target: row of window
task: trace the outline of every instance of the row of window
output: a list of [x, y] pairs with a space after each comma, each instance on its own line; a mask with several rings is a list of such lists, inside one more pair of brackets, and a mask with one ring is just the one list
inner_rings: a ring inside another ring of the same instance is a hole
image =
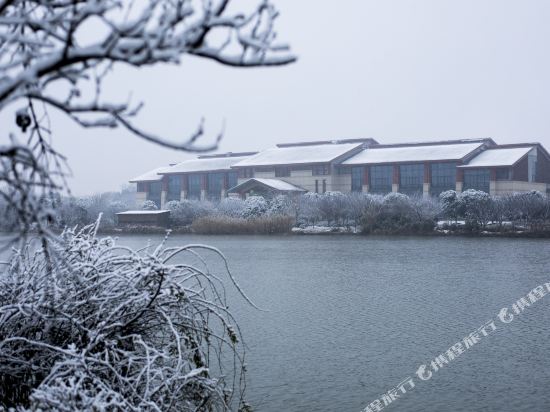
[[[456, 163], [432, 163], [430, 166], [431, 177], [430, 184], [431, 195], [436, 195], [447, 190], [455, 189], [456, 185]], [[425, 171], [423, 164], [407, 164], [399, 166], [399, 191], [403, 193], [411, 194], [423, 192], [424, 175]], [[369, 191], [375, 193], [387, 193], [392, 191], [394, 168], [392, 165], [377, 165], [369, 167]], [[472, 188], [489, 192], [489, 185], [490, 175], [488, 170], [473, 169], [475, 170], [464, 170], [464, 189]], [[353, 167], [351, 170], [351, 187], [352, 191], [361, 191], [364, 183], [364, 167]], [[496, 176], [498, 180], [509, 178], [510, 172], [506, 168], [506, 173], [502, 172]]]
[[[321, 176], [330, 174], [330, 165], [325, 164], [323, 165], [316, 165], [309, 168], [301, 168], [303, 169], [292, 168], [288, 166], [283, 166], [272, 168], [245, 168], [239, 169], [238, 176], [242, 178], [252, 178], [254, 175], [254, 170], [261, 172], [273, 172], [274, 170], [275, 177], [291, 177], [291, 170], [311, 170], [313, 176]], [[337, 169], [340, 170], [341, 168]]]

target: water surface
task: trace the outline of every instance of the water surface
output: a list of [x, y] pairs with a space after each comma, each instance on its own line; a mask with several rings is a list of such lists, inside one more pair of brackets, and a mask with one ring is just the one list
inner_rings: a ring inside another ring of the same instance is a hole
[[[231, 306], [238, 319], [248, 346], [248, 398], [257, 411], [360, 411], [372, 401], [416, 371], [419, 365], [426, 363], [490, 319], [494, 319], [501, 308], [510, 305], [540, 283], [550, 282], [550, 241], [522, 239], [325, 236], [283, 236], [279, 237], [178, 235], [171, 238], [169, 244], [205, 243], [219, 248], [228, 258], [232, 272], [250, 297], [269, 312], [258, 312], [231, 292]], [[550, 411], [550, 294], [529, 308], [509, 325], [499, 324], [497, 330], [425, 382], [417, 382], [416, 388], [384, 410], [403, 411]], [[147, 240], [158, 241], [160, 236], [122, 236], [118, 243], [135, 247], [142, 246]], [[214, 262], [214, 270], [222, 269]]]

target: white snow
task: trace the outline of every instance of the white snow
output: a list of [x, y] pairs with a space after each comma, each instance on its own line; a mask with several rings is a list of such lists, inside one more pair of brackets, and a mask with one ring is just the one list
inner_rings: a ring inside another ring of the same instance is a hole
[[238, 167], [284, 165], [315, 163], [327, 163], [332, 161], [354, 149], [359, 147], [364, 143], [343, 143], [339, 144], [335, 143], [332, 144], [304, 145], [287, 147], [277, 147], [268, 149], [257, 154], [234, 165]]
[[162, 175], [158, 174], [160, 173], [170, 168], [171, 167], [160, 167], [145, 173], [132, 179], [129, 181], [130, 183], [145, 182], [152, 182], [161, 181], [162, 179]]
[[167, 210], [132, 210], [134, 211], [130, 211], [120, 212], [116, 214], [118, 215], [151, 215], [168, 213], [171, 211]]
[[530, 151], [534, 148], [531, 146], [526, 147], [489, 149], [474, 157], [467, 165], [458, 166], [461, 168], [488, 167], [493, 166], [512, 166]]
[[251, 178], [233, 188], [232, 187], [232, 191], [238, 188], [249, 184], [255, 182], [265, 185], [273, 189], [281, 191], [296, 191], [305, 192], [306, 190], [294, 185], [284, 181], [277, 179], [253, 178]]
[[301, 234], [316, 234], [339, 233], [349, 233], [356, 234], [360, 233], [360, 229], [353, 227], [345, 227], [339, 226], [335, 227], [327, 226], [307, 226], [302, 228], [298, 227], [291, 228], [292, 233]]
[[213, 157], [192, 159], [181, 162], [171, 167], [163, 173], [165, 174], [199, 172], [229, 170], [233, 165], [250, 157], [251, 156], [225, 156], [223, 157]]
[[382, 163], [409, 162], [431, 161], [442, 160], [460, 160], [473, 151], [480, 147], [484, 143], [478, 142], [473, 143], [445, 144], [436, 145], [393, 147], [386, 147], [380, 148], [372, 147], [366, 149], [349, 159], [345, 160], [342, 164], [347, 165], [375, 164]]

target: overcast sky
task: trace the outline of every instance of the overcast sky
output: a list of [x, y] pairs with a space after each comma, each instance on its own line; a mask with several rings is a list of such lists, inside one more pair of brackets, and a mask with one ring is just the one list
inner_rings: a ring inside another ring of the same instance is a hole
[[[275, 0], [281, 14], [278, 24], [279, 39], [288, 40], [299, 59], [298, 63], [283, 68], [235, 69], [197, 58], [184, 58], [180, 66], [166, 66], [143, 70], [127, 69], [117, 70], [108, 83], [110, 90], [119, 92], [122, 100], [132, 91], [133, 98], [145, 101], [146, 105], [139, 122], [142, 127], [174, 139], [191, 134], [202, 116], [206, 117], [209, 136], [215, 136], [225, 118], [226, 132], [219, 151], [246, 151], [267, 148], [279, 142], [342, 138], [373, 137], [384, 143], [462, 138], [491, 137], [500, 143], [539, 141], [550, 150], [550, 0], [345, 0], [335, 1]], [[59, 115], [53, 115], [55, 144], [69, 159], [75, 176], [70, 181], [74, 193], [79, 195], [118, 189], [131, 178], [149, 170], [191, 156], [157, 147], [131, 136], [123, 130], [83, 130]]]

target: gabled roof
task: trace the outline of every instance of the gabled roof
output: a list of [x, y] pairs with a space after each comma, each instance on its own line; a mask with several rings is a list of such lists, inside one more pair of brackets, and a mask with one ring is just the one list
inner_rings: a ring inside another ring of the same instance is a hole
[[432, 161], [444, 161], [461, 160], [482, 146], [482, 141], [474, 142], [450, 144], [430, 144], [406, 146], [402, 145], [398, 145], [394, 147], [372, 147], [366, 149], [341, 163], [344, 165], [355, 165], [370, 164], [393, 163], [415, 162]]
[[174, 174], [199, 172], [216, 171], [229, 170], [235, 164], [251, 156], [256, 154], [256, 152], [249, 152], [245, 153], [232, 153], [221, 155], [213, 155], [201, 156], [195, 159], [186, 160], [175, 165], [163, 172], [162, 174]]
[[276, 147], [265, 150], [256, 155], [235, 164], [234, 167], [268, 166], [287, 165], [328, 163], [334, 161], [354, 150], [359, 150], [363, 147], [364, 143], [327, 143], [325, 144], [297, 145]]
[[169, 169], [171, 167], [161, 167], [155, 169], [129, 180], [130, 183], [145, 182], [154, 182], [161, 181], [162, 177], [159, 173]]
[[276, 179], [251, 178], [240, 184], [234, 187], [229, 189], [229, 192], [245, 191], [257, 185], [263, 186], [275, 191], [288, 192], [306, 192], [306, 190], [282, 180]]
[[462, 168], [494, 167], [499, 167], [512, 166], [525, 156], [528, 152], [532, 150], [534, 146], [529, 146], [527, 147], [501, 148], [490, 149], [482, 152], [471, 160], [468, 164], [460, 166], [458, 167]]

